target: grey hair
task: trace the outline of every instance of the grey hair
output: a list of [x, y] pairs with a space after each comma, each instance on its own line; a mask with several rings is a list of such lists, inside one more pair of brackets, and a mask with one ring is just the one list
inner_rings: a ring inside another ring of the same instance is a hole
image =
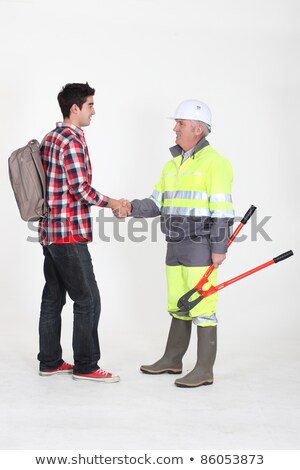
[[196, 125], [200, 125], [199, 124], [202, 126], [203, 130], [204, 137], [207, 137], [211, 131], [211, 127], [205, 123], [201, 121], [196, 120], [192, 120], [193, 125], [192, 126], [193, 130], [195, 129]]

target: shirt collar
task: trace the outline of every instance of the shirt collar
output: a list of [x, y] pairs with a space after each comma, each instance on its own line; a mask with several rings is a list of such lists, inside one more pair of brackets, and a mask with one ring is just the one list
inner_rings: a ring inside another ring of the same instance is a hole
[[70, 128], [76, 132], [78, 134], [83, 137], [84, 137], [84, 131], [80, 128], [72, 124], [69, 124], [65, 122], [58, 122], [57, 125], [57, 127], [66, 127]]
[[174, 158], [178, 156], [183, 155], [183, 153], [190, 154], [189, 156], [193, 156], [199, 151], [205, 147], [209, 145], [209, 143], [204, 136], [195, 147], [187, 152], [184, 152], [182, 148], [178, 145], [176, 145], [172, 147], [169, 149], [171, 153]]
[[185, 161], [190, 157], [193, 155], [195, 147], [193, 147], [193, 148], [185, 152], [186, 151], [182, 151], [183, 162], [184, 161]]

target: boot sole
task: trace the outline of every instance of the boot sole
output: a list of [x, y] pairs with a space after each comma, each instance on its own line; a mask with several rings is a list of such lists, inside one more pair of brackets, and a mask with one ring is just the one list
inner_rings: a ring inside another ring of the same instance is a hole
[[203, 381], [203, 382], [196, 384], [187, 384], [174, 382], [177, 387], [184, 388], [196, 388], [196, 387], [212, 385], [213, 383], [213, 381]]
[[158, 375], [166, 373], [173, 375], [177, 374], [181, 374], [182, 372], [182, 370], [178, 369], [163, 369], [158, 371], [148, 370], [140, 368], [140, 371], [146, 374], [151, 375]]

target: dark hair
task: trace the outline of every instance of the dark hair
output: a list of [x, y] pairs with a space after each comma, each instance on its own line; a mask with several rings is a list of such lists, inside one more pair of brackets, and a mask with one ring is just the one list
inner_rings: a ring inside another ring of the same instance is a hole
[[81, 109], [86, 100], [88, 96], [93, 96], [95, 93], [95, 89], [91, 88], [87, 81], [85, 84], [79, 83], [69, 83], [65, 85], [59, 93], [57, 97], [59, 104], [61, 110], [64, 118], [69, 117], [70, 115], [70, 110], [74, 103]]

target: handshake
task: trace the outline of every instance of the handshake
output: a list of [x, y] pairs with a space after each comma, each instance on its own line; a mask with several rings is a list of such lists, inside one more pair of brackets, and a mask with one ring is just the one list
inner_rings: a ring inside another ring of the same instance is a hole
[[132, 205], [130, 201], [125, 199], [121, 199], [119, 200], [113, 200], [109, 206], [112, 210], [113, 214], [118, 218], [123, 218], [128, 216], [131, 215], [132, 211]]

